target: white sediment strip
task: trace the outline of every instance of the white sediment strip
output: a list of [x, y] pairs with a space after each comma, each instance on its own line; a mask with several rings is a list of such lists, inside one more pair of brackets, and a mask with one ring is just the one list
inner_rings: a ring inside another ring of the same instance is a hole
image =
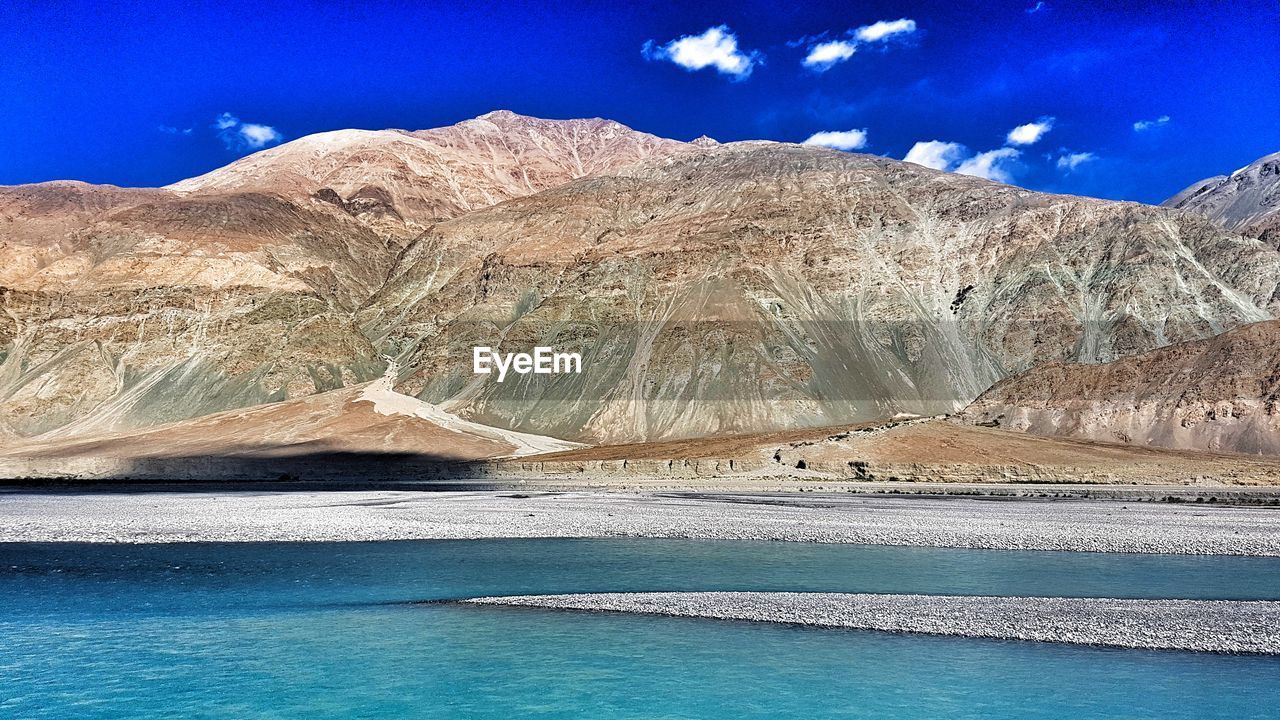
[[1113, 647], [1257, 654], [1280, 654], [1280, 601], [1145, 600], [1141, 599], [949, 596], [770, 592], [652, 592], [493, 597], [464, 600], [468, 604], [533, 607], [579, 611], [614, 612], [793, 624], [820, 627], [1093, 645]]
[[446, 411], [439, 406], [394, 391], [394, 380], [398, 371], [398, 365], [388, 358], [388, 367], [383, 376], [366, 387], [356, 399], [373, 403], [375, 412], [385, 415], [402, 415], [420, 418], [431, 422], [445, 429], [464, 434], [507, 443], [515, 447], [512, 456], [516, 457], [567, 450], [584, 447], [580, 444], [548, 436], [519, 432], [468, 421]]
[[1193, 506], [1105, 501], [998, 501], [860, 496], [662, 496], [587, 492], [520, 494], [501, 492], [324, 491], [310, 492], [118, 493], [92, 494], [22, 493], [0, 494], [0, 541], [159, 542], [220, 541], [320, 541], [569, 537], [638, 537], [757, 540], [996, 549], [1280, 556], [1280, 513], [1273, 509], [1236, 507], [1198, 508]]

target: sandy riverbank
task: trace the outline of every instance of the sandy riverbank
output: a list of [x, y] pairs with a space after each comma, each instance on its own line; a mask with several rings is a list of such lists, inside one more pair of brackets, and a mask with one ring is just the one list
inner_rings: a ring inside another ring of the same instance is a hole
[[980, 500], [956, 498], [900, 498], [838, 495], [654, 494], [359, 491], [355, 492], [223, 493], [15, 493], [0, 496], [0, 541], [169, 542], [212, 541], [318, 541], [556, 537], [643, 537], [770, 540], [810, 542], [1004, 549], [1280, 556], [1280, 512], [1273, 509], [1106, 501]]
[[653, 593], [605, 593], [477, 598], [461, 602], [469, 604], [602, 612], [617, 612], [795, 624], [808, 626], [1137, 648], [1239, 653], [1280, 654], [1280, 601], [1218, 601], [1088, 598], [993, 597], [771, 592], [657, 592]]

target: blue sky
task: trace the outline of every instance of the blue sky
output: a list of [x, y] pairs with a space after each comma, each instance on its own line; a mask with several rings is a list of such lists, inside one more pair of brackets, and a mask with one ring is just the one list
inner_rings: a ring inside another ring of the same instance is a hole
[[603, 116], [664, 137], [803, 141], [810, 138], [895, 158], [913, 157], [1035, 189], [1155, 202], [1197, 179], [1230, 171], [1280, 147], [1280, 3], [1098, 2], [837, 2], [794, 5], [771, 2], [598, 3], [594, 2], [273, 3], [269, 0], [180, 3], [67, 3], [8, 0], [0, 10], [0, 184], [70, 178], [124, 185], [160, 185], [213, 169], [249, 152], [313, 132], [341, 128], [429, 128], [501, 108], [551, 118]]

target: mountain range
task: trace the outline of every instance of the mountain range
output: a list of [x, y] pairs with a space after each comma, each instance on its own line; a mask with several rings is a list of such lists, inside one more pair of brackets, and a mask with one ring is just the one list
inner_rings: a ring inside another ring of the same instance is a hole
[[[1270, 412], [1265, 384], [1240, 378], [1273, 372], [1262, 363], [1220, 369], [1213, 357], [1267, 346], [1270, 324], [1280, 308], [1280, 254], [1276, 240], [1277, 156], [1188, 189], [1162, 207], [1041, 193], [874, 156], [785, 143], [666, 140], [605, 120], [544, 120], [498, 111], [445, 128], [413, 132], [346, 130], [304, 137], [162, 189], [131, 189], [62, 182], [0, 188], [0, 438], [12, 445], [59, 442], [141, 430], [224, 411], [336, 392], [348, 404], [375, 380], [463, 422], [593, 444], [654, 441], [961, 412], [961, 420], [1020, 430], [1170, 446], [1271, 453], [1279, 447], [1269, 420], [1236, 432], [1131, 432], [1137, 417], [1181, 424], [1187, 414], [1168, 413], [1194, 384], [1203, 409], [1243, 393], [1260, 413]], [[524, 351], [538, 344], [582, 353], [582, 374], [496, 378], [471, 374], [471, 348], [477, 344]], [[1067, 420], [1084, 393], [1142, 411]], [[1115, 391], [1136, 373], [1152, 380], [1146, 390]], [[501, 439], [484, 445], [484, 457], [511, 445]]]
[[1280, 151], [1266, 156], [1228, 175], [1212, 177], [1195, 183], [1164, 202], [1165, 206], [1189, 210], [1208, 217], [1224, 227], [1263, 240], [1273, 246], [1280, 246]]
[[[1167, 447], [1190, 448], [1270, 455], [1280, 454], [1280, 334], [1280, 322], [1260, 322], [1205, 339], [1176, 344], [1098, 364], [1045, 363], [994, 385], [959, 417], [966, 422], [1044, 434]], [[1280, 241], [1280, 152], [1264, 157], [1230, 174], [1198, 181], [1162, 204], [1203, 215], [1222, 227], [1276, 248]]]

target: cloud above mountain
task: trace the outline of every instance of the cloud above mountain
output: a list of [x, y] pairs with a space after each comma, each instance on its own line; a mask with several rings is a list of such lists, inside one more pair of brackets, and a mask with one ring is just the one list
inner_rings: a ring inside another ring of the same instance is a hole
[[933, 140], [916, 142], [904, 158], [905, 162], [910, 162], [934, 169], [941, 170], [947, 170], [959, 164], [967, 155], [967, 149], [962, 145], [958, 143]]
[[1059, 156], [1056, 162], [1056, 166], [1058, 169], [1068, 173], [1076, 170], [1082, 166], [1097, 159], [1097, 156], [1091, 152], [1079, 152], [1075, 153], [1065, 153]]
[[892, 38], [909, 35], [916, 32], [918, 26], [914, 20], [906, 18], [895, 20], [884, 20], [847, 31], [843, 39], [828, 39], [828, 33], [793, 41], [789, 45], [809, 45], [808, 53], [801, 63], [804, 67], [819, 72], [823, 72], [838, 64], [848, 60], [855, 54], [859, 46], [885, 42]]
[[1004, 183], [1011, 183], [1013, 179], [1010, 163], [1020, 157], [1021, 152], [1014, 148], [1006, 147], [980, 153], [961, 162], [954, 172]]
[[860, 27], [854, 32], [854, 36], [860, 41], [869, 43], [881, 41], [893, 36], [914, 33], [917, 29], [916, 22], [911, 19], [903, 18], [898, 20], [888, 21], [879, 21], [870, 25]]
[[1133, 123], [1133, 130], [1136, 132], [1144, 132], [1158, 128], [1168, 124], [1171, 120], [1170, 115], [1163, 115], [1157, 118], [1148, 120], [1141, 120]]
[[802, 64], [806, 67], [822, 71], [831, 67], [852, 57], [856, 50], [856, 46], [853, 42], [842, 40], [820, 42], [812, 46]]
[[224, 112], [215, 119], [213, 125], [219, 137], [229, 150], [255, 150], [280, 142], [284, 139], [282, 134], [274, 127], [258, 123], [245, 123], [229, 112]]
[[[1039, 142], [1054, 126], [1054, 117], [1045, 116], [1036, 121], [1018, 126], [1007, 132], [1004, 147], [976, 153], [960, 143], [937, 140], [919, 141], [912, 146], [903, 159], [926, 167], [1012, 184], [1016, 174], [1028, 170], [1027, 164], [1036, 165], [1034, 156], [1023, 157], [1022, 148]], [[1077, 152], [1061, 147], [1056, 154], [1050, 153], [1041, 157], [1063, 174], [1068, 175], [1097, 160], [1097, 155], [1087, 151]]]
[[1017, 126], [1006, 135], [1006, 144], [1012, 146], [1027, 146], [1037, 142], [1052, 129], [1055, 119], [1051, 117], [1043, 117], [1036, 121]]
[[744, 51], [739, 48], [737, 37], [726, 24], [709, 28], [699, 35], [686, 35], [661, 45], [652, 40], [647, 41], [642, 48], [642, 53], [647, 59], [669, 61], [689, 71], [695, 71], [711, 68], [734, 79], [744, 79], [750, 75], [754, 67], [763, 60], [763, 55], [757, 51]]
[[866, 147], [868, 135], [866, 129], [852, 129], [845, 131], [826, 131], [815, 133], [805, 140], [802, 144], [820, 146], [848, 151], [860, 149]]
[[1012, 182], [1015, 163], [1022, 154], [1017, 148], [1005, 147], [975, 154], [962, 144], [958, 143], [933, 140], [917, 142], [908, 152], [903, 160], [935, 169], [1006, 183]]

